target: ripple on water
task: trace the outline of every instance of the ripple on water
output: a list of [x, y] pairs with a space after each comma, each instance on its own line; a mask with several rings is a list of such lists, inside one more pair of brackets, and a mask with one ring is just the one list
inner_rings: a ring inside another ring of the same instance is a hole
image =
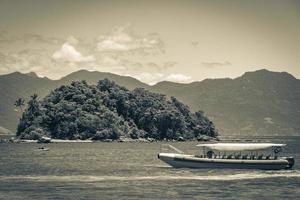
[[70, 182], [74, 181], [79, 182], [87, 182], [110, 181], [138, 181], [151, 180], [155, 181], [182, 180], [188, 180], [211, 181], [226, 181], [245, 180], [258, 179], [281, 178], [300, 178], [300, 170], [288, 170], [286, 171], [282, 171], [278, 172], [270, 171], [257, 172], [247, 173], [229, 174], [225, 175], [220, 174], [216, 175], [212, 175], [204, 176], [205, 175], [197, 176], [172, 176], [168, 175], [154, 176], [88, 176], [84, 175], [62, 176], [49, 175], [43, 176], [21, 176], [23, 175], [15, 176], [0, 176], [0, 181], [11, 180], [20, 180], [43, 181], [53, 181]]

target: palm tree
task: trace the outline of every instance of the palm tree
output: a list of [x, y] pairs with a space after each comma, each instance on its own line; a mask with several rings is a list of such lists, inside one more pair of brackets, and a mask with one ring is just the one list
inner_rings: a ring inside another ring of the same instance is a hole
[[28, 112], [33, 114], [34, 113], [38, 112], [39, 110], [38, 96], [39, 95], [35, 94], [31, 96], [29, 101], [28, 104]]
[[18, 98], [15, 102], [15, 104], [14, 102], [15, 107], [20, 108], [21, 112], [23, 112], [23, 107], [25, 104], [25, 100], [22, 98]]

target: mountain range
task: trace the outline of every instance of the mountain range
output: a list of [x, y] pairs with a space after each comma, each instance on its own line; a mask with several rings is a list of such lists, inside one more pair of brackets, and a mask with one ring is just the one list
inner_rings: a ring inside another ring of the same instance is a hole
[[0, 130], [6, 130], [15, 131], [21, 112], [14, 107], [15, 100], [20, 97], [28, 100], [31, 95], [35, 93], [41, 98], [48, 94], [50, 91], [62, 85], [68, 84], [76, 80], [85, 80], [91, 84], [95, 84], [100, 80], [106, 78], [114, 81], [118, 84], [131, 90], [135, 88], [141, 87], [153, 92], [156, 92], [176, 97], [190, 107], [192, 111], [202, 110], [215, 124], [221, 135], [248, 134], [273, 135], [300, 135], [300, 80], [285, 72], [272, 72], [264, 69], [252, 72], [247, 72], [238, 78], [232, 79], [228, 78], [220, 79], [206, 79], [202, 81], [185, 84], [169, 82], [160, 82], [153, 86], [150, 86], [138, 80], [128, 76], [120, 76], [115, 74], [99, 72], [91, 72], [84, 70], [74, 72], [58, 80], [51, 80], [47, 78], [40, 78], [33, 72], [26, 74], [16, 72], [0, 76]]

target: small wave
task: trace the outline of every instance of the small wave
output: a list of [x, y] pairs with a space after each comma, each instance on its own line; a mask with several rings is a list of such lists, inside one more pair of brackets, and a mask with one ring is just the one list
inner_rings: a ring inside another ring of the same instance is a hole
[[81, 175], [67, 176], [54, 176], [50, 175], [44, 176], [0, 176], [0, 181], [10, 180], [29, 181], [33, 181], [48, 182], [52, 181], [67, 182], [89, 182], [112, 181], [145, 181], [150, 180], [157, 181], [180, 180], [197, 180], [202, 181], [200, 180], [211, 181], [223, 181], [246, 180], [257, 179], [280, 178], [300, 178], [300, 171], [296, 172], [292, 171], [293, 172], [275, 173], [268, 172], [266, 173], [246, 173], [227, 175], [220, 175], [198, 176], [176, 176], [172, 175], [154, 176], [85, 176]]
[[150, 165], [152, 164], [148, 165], [140, 165], [144, 167], [158, 168], [173, 168], [173, 167], [168, 165], [162, 164], [158, 164], [152, 165], [154, 164]]

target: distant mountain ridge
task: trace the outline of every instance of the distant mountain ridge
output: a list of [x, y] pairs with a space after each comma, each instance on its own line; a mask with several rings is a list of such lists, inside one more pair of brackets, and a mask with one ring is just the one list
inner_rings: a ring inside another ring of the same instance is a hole
[[247, 72], [242, 76], [235, 79], [207, 79], [203, 81], [186, 84], [180, 84], [167, 82], [159, 83], [152, 88], [152, 91], [159, 92], [167, 92], [168, 95], [175, 96], [180, 100], [190, 106], [192, 110], [200, 109], [205, 111], [208, 116], [214, 121], [221, 134], [223, 133], [230, 134], [242, 133], [249, 134], [295, 134], [300, 132], [300, 80], [285, 72], [280, 73], [276, 72], [272, 72], [265, 70], [260, 70], [253, 72]]
[[71, 73], [59, 80], [51, 80], [47, 78], [39, 78], [35, 73], [25, 74], [17, 72], [0, 76], [0, 126], [15, 131], [15, 130], [21, 112], [16, 112], [13, 104], [17, 98], [21, 97], [27, 100], [32, 93], [37, 93], [41, 98], [50, 91], [62, 85], [68, 84], [76, 80], [85, 80], [91, 84], [95, 84], [101, 79], [107, 78], [116, 82], [116, 83], [129, 89], [133, 89], [137, 87], [141, 87], [153, 92], [157, 92], [165, 94], [169, 96], [174, 96], [189, 106], [193, 111], [202, 110], [215, 122], [216, 127], [221, 135], [242, 133], [247, 134], [300, 134], [300, 80], [285, 72], [273, 72], [266, 70], [260, 70], [252, 72], [247, 72], [243, 75], [237, 78], [233, 79], [226, 78], [222, 79], [206, 79], [202, 81], [183, 84], [163, 81], [152, 86], [146, 84], [131, 77], [115, 75], [116, 74], [97, 72], [91, 72], [84, 70]]

